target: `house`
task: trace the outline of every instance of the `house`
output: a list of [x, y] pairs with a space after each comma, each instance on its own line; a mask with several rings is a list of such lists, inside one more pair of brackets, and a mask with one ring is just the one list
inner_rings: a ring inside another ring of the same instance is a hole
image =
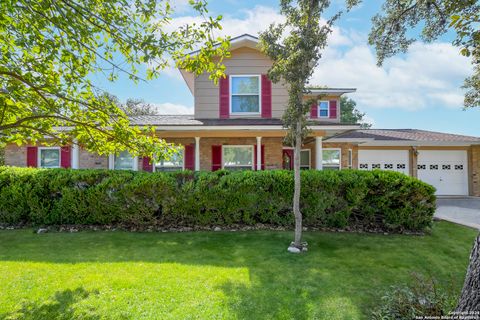
[[[133, 170], [158, 171], [185, 169], [195, 170], [242, 169], [262, 170], [281, 169], [291, 169], [293, 164], [293, 150], [282, 142], [286, 132], [281, 120], [288, 97], [286, 88], [280, 83], [273, 84], [266, 75], [272, 61], [258, 50], [258, 39], [250, 35], [242, 35], [231, 40], [231, 58], [225, 61], [227, 77], [217, 86], [204, 75], [197, 77], [181, 69], [182, 76], [194, 97], [194, 115], [182, 115], [137, 116], [130, 119], [133, 125], [155, 126], [159, 136], [170, 142], [183, 145], [183, 152], [174, 159], [153, 164], [147, 159], [133, 158], [125, 152], [107, 157], [90, 153], [75, 145], [70, 147], [52, 147], [7, 145], [5, 152], [5, 164], [14, 166], [128, 169]], [[336, 170], [348, 168], [367, 170], [377, 169], [398, 171], [418, 178], [435, 186], [439, 195], [471, 195], [480, 196], [480, 138], [412, 129], [362, 130], [356, 125], [341, 123], [339, 99], [343, 94], [355, 92], [354, 88], [318, 88], [306, 95], [323, 96], [311, 108], [309, 116], [310, 133], [301, 150], [301, 169]]]

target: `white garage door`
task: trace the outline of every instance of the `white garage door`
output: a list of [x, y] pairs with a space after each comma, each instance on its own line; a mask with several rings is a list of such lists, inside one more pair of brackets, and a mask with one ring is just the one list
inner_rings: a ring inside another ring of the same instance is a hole
[[358, 157], [359, 155], [359, 170], [371, 170], [376, 169], [387, 170], [391, 170], [403, 173], [409, 175], [409, 150], [359, 150]]
[[468, 195], [468, 170], [467, 151], [454, 151], [420, 150], [418, 156], [418, 177], [419, 179], [432, 185], [437, 189], [437, 195]]

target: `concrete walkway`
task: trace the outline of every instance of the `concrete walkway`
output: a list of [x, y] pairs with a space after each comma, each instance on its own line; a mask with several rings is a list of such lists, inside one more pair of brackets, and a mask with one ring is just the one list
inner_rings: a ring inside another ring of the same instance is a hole
[[437, 197], [437, 209], [435, 215], [436, 218], [475, 228], [480, 230], [480, 197]]

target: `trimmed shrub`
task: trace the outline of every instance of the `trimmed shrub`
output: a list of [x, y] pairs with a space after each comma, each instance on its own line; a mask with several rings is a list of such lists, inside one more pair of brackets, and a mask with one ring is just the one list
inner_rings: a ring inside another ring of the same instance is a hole
[[[133, 226], [152, 225], [170, 227], [244, 224], [251, 225], [259, 223], [280, 226], [292, 226], [294, 222], [291, 207], [293, 192], [293, 172], [284, 170], [266, 171], [232, 171], [154, 173], [100, 170], [39, 169], [0, 167], [0, 223], [9, 224], [53, 225], [66, 224], [123, 224]], [[420, 231], [430, 226], [435, 208], [434, 188], [418, 180], [396, 172], [347, 170], [335, 171], [320, 171], [308, 170], [302, 172], [302, 184], [301, 203], [305, 226], [337, 228], [376, 229], [396, 231]]]

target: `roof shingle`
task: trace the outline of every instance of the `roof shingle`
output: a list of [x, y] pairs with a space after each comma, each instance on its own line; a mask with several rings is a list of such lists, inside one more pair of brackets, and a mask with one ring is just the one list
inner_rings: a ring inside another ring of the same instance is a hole
[[335, 136], [334, 139], [340, 138], [341, 139], [372, 139], [378, 141], [414, 141], [437, 142], [455, 142], [459, 141], [470, 142], [480, 142], [480, 138], [478, 137], [469, 136], [454, 134], [436, 132], [416, 129], [362, 129], [358, 130], [352, 130]]

